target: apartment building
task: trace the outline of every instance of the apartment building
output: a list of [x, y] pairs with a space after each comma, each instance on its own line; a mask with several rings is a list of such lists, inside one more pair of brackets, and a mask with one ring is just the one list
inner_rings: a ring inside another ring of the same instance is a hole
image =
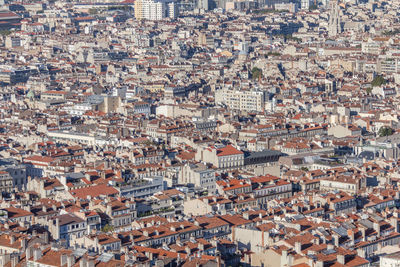
[[200, 163], [198, 164], [187, 164], [182, 167], [182, 171], [179, 174], [179, 183], [184, 184], [191, 184], [197, 187], [205, 188], [209, 193], [214, 194], [216, 190], [216, 184], [215, 173], [214, 169], [210, 168], [205, 164]]
[[211, 163], [218, 168], [225, 169], [239, 168], [244, 165], [244, 153], [231, 145], [228, 145], [223, 147], [215, 146], [203, 148], [198, 150], [195, 156], [195, 159], [201, 161], [199, 160], [209, 163]]
[[146, 20], [161, 20], [167, 18], [176, 18], [178, 14], [176, 3], [174, 2], [162, 0], [140, 0], [135, 2], [135, 18], [139, 20], [145, 19]]
[[263, 111], [265, 107], [266, 94], [264, 91], [252, 90], [240, 90], [222, 89], [215, 92], [215, 102], [217, 103], [226, 105], [228, 108], [236, 110], [247, 111]]
[[81, 237], [87, 234], [87, 226], [86, 221], [79, 217], [75, 215], [71, 214], [62, 214], [51, 219], [48, 223], [48, 228], [53, 237], [57, 239], [62, 239], [68, 242], [71, 240], [72, 236]]
[[1, 192], [11, 192], [13, 189], [13, 179], [11, 175], [8, 172], [4, 171], [0, 171], [0, 188]]

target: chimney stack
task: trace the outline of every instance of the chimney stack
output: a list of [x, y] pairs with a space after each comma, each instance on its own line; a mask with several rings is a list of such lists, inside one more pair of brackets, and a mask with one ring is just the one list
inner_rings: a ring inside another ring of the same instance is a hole
[[377, 232], [377, 236], [380, 237], [381, 233], [380, 235], [380, 226], [378, 222], [374, 222], [373, 225], [373, 229]]
[[295, 242], [295, 250], [297, 254], [301, 254], [302, 247], [301, 242]]
[[42, 256], [42, 252], [41, 252], [40, 248], [35, 248], [37, 249], [34, 249], [33, 253], [34, 261], [38, 261]]
[[[63, 265], [67, 264], [67, 258], [68, 256], [64, 254], [63, 253], [60, 257], [60, 262], [61, 266], [65, 266]], [[69, 265], [68, 267], [70, 267]]]
[[337, 262], [343, 265], [345, 265], [346, 261], [345, 263], [345, 255], [343, 255], [337, 254]]

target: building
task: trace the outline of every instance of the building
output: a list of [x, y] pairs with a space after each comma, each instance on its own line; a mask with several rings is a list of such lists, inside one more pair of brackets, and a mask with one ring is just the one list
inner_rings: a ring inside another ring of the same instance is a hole
[[301, 0], [300, 5], [301, 5], [301, 9], [308, 10], [310, 7], [310, 0]]
[[172, 1], [158, 0], [140, 0], [135, 2], [135, 18], [138, 20], [144, 19], [149, 20], [161, 20], [165, 18], [176, 18], [178, 14], [176, 3]]
[[26, 186], [27, 182], [27, 166], [23, 164], [19, 164], [19, 162], [15, 160], [11, 159], [2, 159], [0, 162], [0, 170], [7, 172], [12, 178], [12, 186], [16, 189], [20, 190], [24, 188]]
[[63, 131], [64, 132], [58, 131], [49, 131], [48, 134], [49, 137], [55, 140], [66, 141], [72, 142], [81, 143], [89, 145], [94, 145], [96, 142], [96, 137], [85, 134], [71, 132]]
[[8, 29], [12, 28], [15, 24], [20, 22], [21, 20], [21, 19], [16, 13], [8, 11], [8, 10], [0, 11], [0, 29]]
[[214, 146], [201, 149], [198, 150], [195, 156], [196, 160], [200, 160], [209, 163], [211, 163], [218, 168], [225, 169], [239, 168], [244, 165], [244, 153], [231, 145], [226, 145], [228, 146], [220, 147]]
[[340, 10], [339, 5], [337, 0], [335, 1], [331, 1], [330, 3], [330, 7], [328, 32], [329, 36], [335, 36], [342, 32], [342, 28], [340, 14]]
[[182, 167], [182, 171], [179, 174], [178, 183], [188, 185], [192, 185], [196, 187], [200, 187], [207, 190], [210, 194], [214, 194], [216, 190], [216, 186], [215, 171], [211, 168], [205, 164], [200, 163], [198, 164], [192, 164], [188, 163], [190, 164], [186, 164]]
[[7, 36], [5, 42], [5, 47], [7, 48], [11, 48], [20, 47], [21, 45], [21, 38], [19, 37]]
[[5, 171], [0, 171], [0, 189], [2, 193], [9, 192], [11, 192], [13, 189], [13, 179], [9, 173]]
[[15, 69], [7, 67], [0, 67], [0, 83], [9, 84], [15, 84], [22, 83], [27, 81], [30, 75], [30, 70], [28, 69]]
[[117, 238], [107, 234], [98, 234], [94, 235], [84, 236], [77, 238], [73, 237], [71, 244], [79, 247], [86, 248], [91, 252], [102, 253], [110, 252], [114, 251], [119, 252], [119, 251], [121, 247], [121, 240]]
[[264, 91], [252, 90], [240, 90], [222, 89], [215, 92], [215, 102], [217, 103], [226, 105], [228, 108], [236, 110], [245, 111], [264, 111], [265, 106], [266, 94]]
[[141, 180], [127, 186], [123, 187], [120, 189], [120, 193], [121, 197], [131, 197], [142, 198], [146, 197], [151, 196], [156, 193], [161, 191], [165, 188], [164, 187], [163, 177], [155, 176], [157, 177], [152, 177], [144, 178]]
[[394, 253], [386, 255], [380, 257], [380, 267], [389, 267], [400, 266], [400, 252], [395, 252], [397, 253]]
[[67, 240], [68, 245], [73, 236], [82, 237], [87, 234], [87, 228], [86, 221], [79, 217], [75, 215], [71, 214], [63, 214], [52, 218], [52, 219], [47, 222], [49, 231], [55, 239]]
[[361, 190], [366, 187], [366, 178], [362, 177], [356, 177], [341, 175], [343, 176], [339, 176], [331, 178], [324, 178], [320, 180], [320, 187], [321, 191], [324, 191], [331, 192], [335, 190], [340, 190], [344, 192], [346, 192], [350, 194], [357, 194]]

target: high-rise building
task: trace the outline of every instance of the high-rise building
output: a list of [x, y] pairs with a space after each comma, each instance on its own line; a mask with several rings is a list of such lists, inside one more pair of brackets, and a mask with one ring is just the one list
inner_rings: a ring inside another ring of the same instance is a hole
[[264, 111], [265, 105], [266, 95], [265, 91], [253, 90], [221, 89], [215, 92], [215, 102], [218, 103], [224, 104], [231, 109], [245, 111], [257, 111], [259, 112]]
[[141, 20], [139, 19], [156, 20], [161, 20], [165, 18], [176, 18], [178, 14], [176, 3], [172, 1], [160, 0], [136, 0], [135, 3], [135, 18]]
[[335, 36], [340, 33], [342, 32], [339, 5], [337, 0], [334, 0], [330, 2], [330, 8], [328, 32], [329, 36]]
[[209, 1], [207, 0], [198, 0], [197, 3], [197, 8], [205, 10], [209, 10]]
[[310, 0], [301, 0], [300, 5], [302, 10], [303, 9], [308, 10], [310, 7]]

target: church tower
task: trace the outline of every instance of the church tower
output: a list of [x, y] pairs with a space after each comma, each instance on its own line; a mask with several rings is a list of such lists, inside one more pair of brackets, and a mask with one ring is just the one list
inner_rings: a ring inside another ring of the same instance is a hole
[[330, 1], [330, 11], [329, 15], [328, 32], [329, 36], [335, 36], [342, 32], [341, 24], [340, 13], [339, 4], [337, 0], [332, 0], [334, 1]]

